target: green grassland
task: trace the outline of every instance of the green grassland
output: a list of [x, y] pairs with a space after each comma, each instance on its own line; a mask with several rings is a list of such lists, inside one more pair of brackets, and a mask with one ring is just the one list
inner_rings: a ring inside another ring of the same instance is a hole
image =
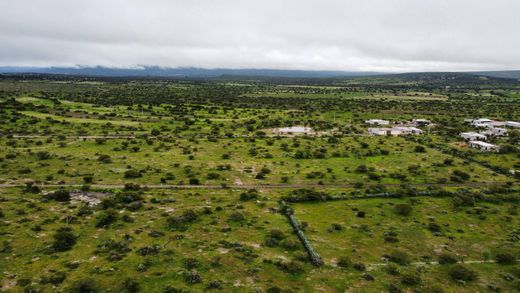
[[[344, 80], [216, 81], [75, 79], [67, 76], [28, 80], [8, 77], [0, 79], [0, 284], [2, 292], [86, 292], [80, 289], [96, 287], [98, 292], [394, 292], [513, 292], [520, 288], [519, 203], [519, 132], [510, 128], [509, 136], [491, 139], [502, 148], [497, 154], [470, 149], [457, 134], [475, 130], [463, 119], [485, 117], [501, 120], [520, 120], [517, 85], [498, 84], [475, 83], [445, 84], [441, 76], [436, 82], [393, 77], [378, 77]], [[414, 118], [428, 118], [435, 124], [419, 136], [380, 137], [368, 135], [365, 120], [375, 118], [407, 123]], [[303, 232], [325, 263], [321, 266], [311, 264], [307, 252], [285, 216], [287, 206], [294, 212]], [[453, 276], [456, 264], [437, 264], [440, 255], [453, 255], [473, 275], [463, 280]], [[278, 133], [275, 128], [306, 125], [314, 130], [309, 134]], [[294, 202], [284, 202], [299, 192], [318, 196]], [[412, 208], [409, 215], [399, 215], [395, 209], [402, 204]], [[390, 257], [398, 251], [407, 257], [400, 265]], [[86, 199], [101, 197], [101, 202], [88, 207]]]

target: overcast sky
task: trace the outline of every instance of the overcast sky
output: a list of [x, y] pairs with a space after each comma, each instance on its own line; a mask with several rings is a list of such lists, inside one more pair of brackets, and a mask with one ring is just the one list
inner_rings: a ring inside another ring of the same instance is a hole
[[87, 66], [134, 67], [140, 65], [155, 65], [171, 67], [308, 69], [316, 70], [409, 71], [481, 70], [520, 69], [520, 0], [514, 0], [254, 0], [163, 0], [0, 0], [0, 66]]

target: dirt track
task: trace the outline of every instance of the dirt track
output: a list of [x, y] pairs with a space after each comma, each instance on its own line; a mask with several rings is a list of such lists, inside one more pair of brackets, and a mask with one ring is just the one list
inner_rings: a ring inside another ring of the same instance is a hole
[[[322, 185], [318, 184], [274, 184], [270, 185], [266, 184], [256, 184], [228, 185], [224, 186], [220, 185], [179, 185], [159, 184], [141, 185], [142, 187], [152, 189], [287, 189], [310, 188], [324, 189], [331, 188], [352, 188], [356, 184], [346, 183], [344, 184], [326, 184]], [[413, 187], [476, 187], [489, 186], [499, 184], [506, 184], [506, 182], [476, 182], [472, 183], [424, 183], [406, 184], [406, 186]], [[106, 189], [114, 188], [116, 189], [123, 188], [125, 184], [91, 184], [91, 188]], [[61, 187], [69, 187], [80, 188], [83, 184], [36, 184], [37, 186], [50, 188]], [[25, 187], [25, 182], [1, 183], [0, 188]], [[381, 184], [386, 187], [397, 187], [402, 186], [402, 184]], [[518, 183], [513, 183], [511, 184], [515, 185]]]

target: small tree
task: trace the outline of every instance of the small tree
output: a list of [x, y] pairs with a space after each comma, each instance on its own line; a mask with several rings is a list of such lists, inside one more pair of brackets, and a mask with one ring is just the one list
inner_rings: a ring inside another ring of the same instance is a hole
[[511, 265], [516, 263], [516, 259], [514, 255], [508, 252], [499, 252], [501, 253], [497, 253], [495, 257], [497, 263], [503, 265]]
[[461, 264], [456, 264], [449, 270], [449, 274], [452, 279], [456, 280], [467, 281], [465, 282], [477, 280], [478, 276], [477, 273], [473, 270]]
[[413, 209], [411, 208], [413, 207], [408, 204], [396, 204], [394, 208], [395, 213], [402, 216], [406, 216], [410, 215]]
[[50, 199], [62, 202], [69, 201], [71, 199], [69, 191], [68, 191], [64, 189], [59, 189], [49, 194], [48, 197]]
[[72, 232], [71, 228], [69, 227], [60, 227], [53, 236], [54, 240], [53, 244], [52, 245], [53, 250], [57, 252], [67, 251], [68, 250], [74, 246], [76, 242], [76, 237]]
[[125, 171], [124, 176], [124, 177], [129, 179], [142, 177], [141, 171], [140, 173], [139, 171], [132, 169]]

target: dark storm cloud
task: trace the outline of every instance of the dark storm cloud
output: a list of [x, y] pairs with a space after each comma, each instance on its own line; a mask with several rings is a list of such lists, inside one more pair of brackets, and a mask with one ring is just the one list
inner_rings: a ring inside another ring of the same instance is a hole
[[509, 69], [520, 69], [520, 19], [517, 15], [520, 10], [520, 0], [471, 1], [451, 0], [400, 0], [286, 1], [206, 0], [202, 1], [74, 0], [0, 0], [0, 65], [25, 66], [46, 66], [99, 65], [119, 67], [133, 67], [141, 64], [174, 67], [180, 66], [244, 68], [322, 69], [396, 71]]

